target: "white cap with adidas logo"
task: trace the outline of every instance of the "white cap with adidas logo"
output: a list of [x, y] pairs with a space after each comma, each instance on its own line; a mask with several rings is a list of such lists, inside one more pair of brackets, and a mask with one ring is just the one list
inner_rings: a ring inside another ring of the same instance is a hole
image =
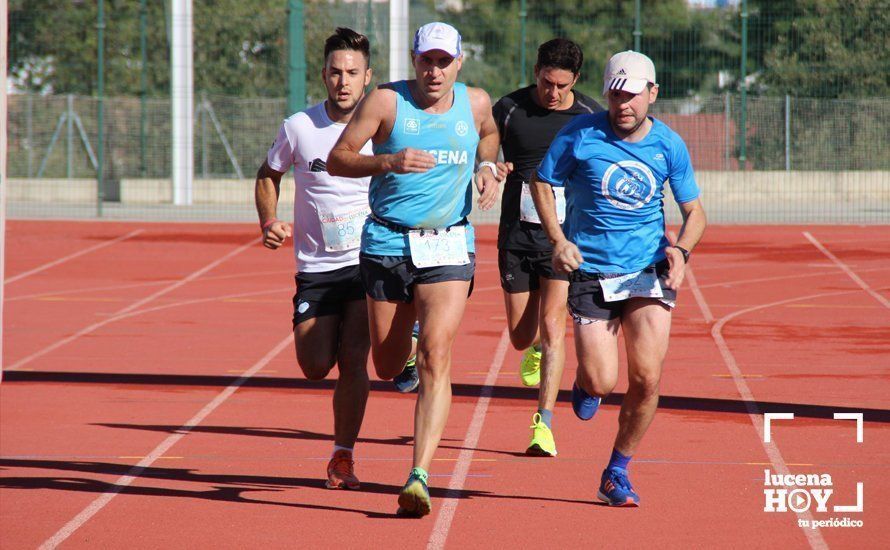
[[613, 55], [605, 68], [603, 95], [607, 95], [610, 90], [621, 90], [636, 94], [642, 92], [649, 83], [656, 85], [656, 76], [654, 64], [650, 58], [643, 54], [632, 50], [628, 50]]

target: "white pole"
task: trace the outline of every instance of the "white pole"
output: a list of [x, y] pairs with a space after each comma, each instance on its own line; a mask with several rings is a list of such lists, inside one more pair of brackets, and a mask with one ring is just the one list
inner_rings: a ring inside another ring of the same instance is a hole
[[8, 34], [7, 30], [7, 0], [0, 0], [0, 43], [5, 46], [0, 49], [0, 382], [2, 382], [3, 350], [2, 346], [3, 338], [3, 314], [5, 271], [5, 237], [6, 215], [6, 192], [8, 183], [6, 170], [7, 138], [7, 50], [6, 46]]
[[390, 19], [389, 61], [390, 66], [389, 75], [389, 81], [396, 81], [409, 78], [409, 54], [411, 46], [408, 41], [411, 34], [409, 27], [409, 13], [408, 0], [389, 0]]
[[189, 205], [192, 201], [192, 185], [194, 174], [193, 143], [193, 52], [192, 29], [192, 0], [175, 0], [170, 3], [171, 7], [171, 92], [172, 114], [172, 176], [174, 205]]

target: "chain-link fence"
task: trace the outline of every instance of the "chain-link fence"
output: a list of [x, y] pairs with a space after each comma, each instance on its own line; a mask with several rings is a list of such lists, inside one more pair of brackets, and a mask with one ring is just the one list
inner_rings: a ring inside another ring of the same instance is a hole
[[[603, 67], [611, 53], [637, 46], [655, 60], [661, 92], [653, 112], [686, 139], [713, 221], [890, 222], [890, 12], [880, 0], [849, 2], [807, 1], [712, 2], [722, 8], [702, 9], [709, 2], [661, 1], [633, 1], [590, 0], [510, 1], [415, 0], [410, 3], [411, 28], [432, 20], [446, 20], [461, 29], [466, 57], [461, 80], [488, 90], [493, 100], [532, 80], [537, 44], [556, 36], [570, 37], [583, 46], [585, 60], [578, 89], [598, 98]], [[105, 17], [103, 216], [179, 219], [253, 219], [252, 178], [287, 111], [288, 10], [303, 8], [308, 105], [325, 98], [320, 76], [323, 40], [337, 26], [349, 26], [370, 36], [375, 84], [388, 79], [389, 7], [388, 1], [195, 0], [194, 207], [172, 207], [168, 2], [107, 2]], [[9, 209], [12, 216], [90, 217], [97, 214], [98, 106], [97, 3], [78, 0], [10, 0], [10, 16], [9, 177]]]

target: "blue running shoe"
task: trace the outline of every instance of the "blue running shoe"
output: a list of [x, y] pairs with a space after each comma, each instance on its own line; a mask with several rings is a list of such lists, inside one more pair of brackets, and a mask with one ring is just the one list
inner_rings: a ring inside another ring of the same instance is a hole
[[600, 485], [597, 496], [600, 500], [606, 503], [610, 506], [619, 507], [638, 507], [640, 503], [640, 498], [634, 491], [629, 479], [627, 470], [618, 468], [609, 468], [603, 471]]
[[[416, 367], [416, 353], [408, 359], [402, 372], [393, 379], [394, 384], [397, 390], [401, 393], [409, 393], [415, 391], [419, 385], [419, 376]], [[419, 338], [419, 330], [420, 332], [419, 322], [415, 322], [412, 331], [412, 341], [417, 342]]]
[[585, 391], [578, 386], [577, 382], [573, 384], [572, 393], [572, 407], [575, 414], [579, 419], [586, 421], [591, 419], [597, 411], [602, 398], [591, 396]]

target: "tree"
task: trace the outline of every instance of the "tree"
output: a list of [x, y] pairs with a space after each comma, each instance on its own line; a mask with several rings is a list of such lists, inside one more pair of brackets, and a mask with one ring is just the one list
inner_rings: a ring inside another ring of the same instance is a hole
[[773, 41], [764, 45], [762, 58], [763, 82], [768, 88], [768, 93], [793, 95], [801, 97], [832, 97], [841, 98], [890, 96], [890, 11], [886, 0], [756, 0], [753, 13], [769, 28]]

